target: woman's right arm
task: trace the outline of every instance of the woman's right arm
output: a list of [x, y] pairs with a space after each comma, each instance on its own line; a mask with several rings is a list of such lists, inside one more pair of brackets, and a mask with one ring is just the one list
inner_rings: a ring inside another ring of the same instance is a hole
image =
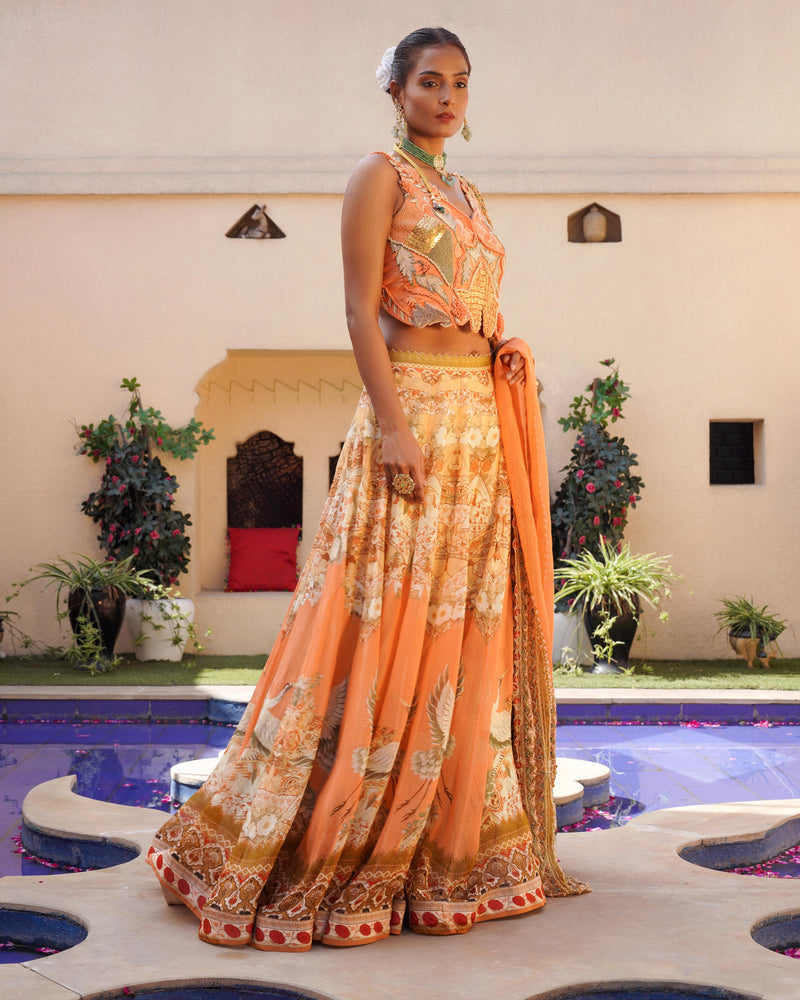
[[401, 472], [411, 475], [415, 483], [414, 500], [422, 501], [424, 482], [424, 461], [422, 453], [410, 429], [397, 393], [386, 344], [378, 322], [385, 250], [392, 219], [400, 198], [396, 172], [381, 155], [365, 157], [356, 168], [345, 192], [342, 215], [342, 240], [346, 317], [357, 365], [372, 403], [382, 435], [382, 454], [386, 479], [390, 489], [394, 475]]

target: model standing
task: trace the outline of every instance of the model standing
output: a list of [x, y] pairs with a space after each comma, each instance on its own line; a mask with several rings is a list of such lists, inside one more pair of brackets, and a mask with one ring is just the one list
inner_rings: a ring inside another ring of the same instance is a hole
[[314, 939], [337, 945], [369, 944], [403, 928], [434, 935], [465, 932], [476, 922], [540, 908], [547, 896], [587, 891], [563, 874], [555, 860], [554, 759], [555, 722], [550, 661], [552, 593], [547, 485], [532, 358], [522, 341], [503, 342], [498, 297], [505, 256], [476, 187], [446, 169], [445, 140], [465, 131], [470, 62], [458, 37], [442, 28], [415, 31], [387, 53], [378, 72], [396, 107], [395, 152], [368, 155], [356, 168], [343, 201], [342, 237], [347, 322], [364, 387], [315, 540], [288, 613], [249, 707], [209, 781], [159, 831], [148, 857], [170, 901], [181, 901], [199, 916], [202, 940], [272, 950], [306, 950]]

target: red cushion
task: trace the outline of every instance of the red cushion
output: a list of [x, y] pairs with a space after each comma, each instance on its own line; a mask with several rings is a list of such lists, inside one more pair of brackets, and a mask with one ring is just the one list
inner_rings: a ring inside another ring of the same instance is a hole
[[297, 581], [296, 557], [299, 534], [299, 528], [229, 528], [230, 554], [230, 569], [226, 590], [232, 592], [263, 591], [293, 591]]

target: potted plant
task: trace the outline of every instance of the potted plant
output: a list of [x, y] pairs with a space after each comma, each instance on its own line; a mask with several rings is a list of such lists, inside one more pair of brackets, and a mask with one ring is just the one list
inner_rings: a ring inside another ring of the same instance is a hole
[[764, 668], [769, 668], [770, 657], [781, 653], [777, 640], [786, 627], [786, 622], [768, 609], [767, 605], [758, 608], [751, 599], [742, 596], [731, 599], [722, 599], [723, 608], [714, 613], [719, 625], [718, 632], [726, 631], [731, 646], [737, 654], [746, 658], [748, 668], [753, 668], [755, 657], [759, 658]]
[[128, 619], [139, 659], [180, 659], [187, 637], [193, 634], [193, 605], [172, 590], [188, 567], [191, 545], [187, 532], [191, 517], [174, 507], [174, 495], [178, 488], [177, 479], [166, 470], [157, 451], [181, 460], [191, 459], [200, 446], [213, 439], [213, 432], [194, 419], [184, 426], [175, 429], [165, 422], [162, 412], [142, 405], [138, 379], [123, 379], [120, 387], [131, 395], [122, 419], [112, 415], [97, 424], [82, 425], [78, 431], [81, 444], [79, 452], [104, 465], [101, 486], [82, 502], [82, 510], [99, 525], [98, 542], [112, 561], [130, 559], [131, 566], [165, 595], [156, 605], [145, 588], [131, 598]]
[[630, 470], [638, 464], [636, 455], [630, 451], [623, 438], [609, 434], [608, 425], [624, 418], [621, 408], [630, 395], [629, 387], [621, 380], [614, 358], [609, 358], [599, 363], [611, 369], [608, 375], [596, 378], [586, 387], [585, 394], [574, 397], [567, 416], [558, 420], [564, 432], [577, 431], [577, 436], [572, 448], [570, 462], [563, 468], [564, 476], [551, 505], [551, 520], [555, 562], [570, 558], [587, 549], [599, 554], [603, 539], [614, 546], [622, 540], [630, 511], [640, 499], [644, 484], [641, 478]]
[[44, 587], [54, 587], [56, 592], [56, 606], [58, 619], [69, 618], [73, 633], [73, 642], [66, 655], [78, 669], [86, 669], [93, 673], [106, 671], [119, 662], [113, 651], [126, 613], [126, 596], [131, 593], [143, 593], [157, 590], [143, 573], [133, 568], [131, 559], [97, 561], [88, 556], [76, 554], [72, 560], [60, 558], [53, 562], [36, 564], [32, 569], [33, 575], [18, 585], [18, 589], [35, 582], [43, 582]]
[[[589, 550], [600, 557], [603, 541], [615, 546], [622, 540], [630, 512], [641, 498], [644, 482], [632, 470], [639, 463], [621, 436], [612, 436], [607, 427], [624, 418], [622, 409], [630, 394], [629, 386], [621, 379], [615, 360], [609, 357], [599, 363], [610, 371], [603, 377], [598, 376], [587, 386], [583, 394], [574, 397], [567, 416], [559, 419], [563, 432], [576, 432], [569, 463], [562, 470], [564, 475], [551, 504], [551, 524], [556, 572], [562, 562]], [[554, 658], [592, 663], [582, 617], [571, 614], [570, 599], [557, 596], [555, 607], [556, 635], [566, 640], [554, 642]]]
[[[632, 553], [628, 544], [619, 543], [615, 546], [601, 540], [599, 557], [587, 547], [576, 557], [562, 560], [556, 572], [557, 599], [561, 601], [572, 601], [577, 611], [585, 616], [589, 633], [592, 637], [594, 658], [592, 673], [619, 673], [628, 667], [628, 658], [638, 624], [643, 602], [656, 608], [662, 598], [671, 595], [670, 586], [676, 578], [667, 562], [668, 557]], [[660, 612], [661, 621], [668, 618], [667, 612]]]

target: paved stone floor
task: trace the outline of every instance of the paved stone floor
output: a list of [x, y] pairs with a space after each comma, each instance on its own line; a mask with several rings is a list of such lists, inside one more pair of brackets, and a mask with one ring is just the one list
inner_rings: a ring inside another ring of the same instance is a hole
[[[197, 941], [194, 917], [181, 907], [167, 907], [141, 856], [125, 864], [93, 872], [5, 878], [0, 883], [0, 907], [70, 914], [87, 926], [87, 940], [63, 952], [0, 968], [0, 999], [68, 1000], [120, 993], [156, 983], [218, 982], [272, 984], [325, 1000], [528, 1000], [556, 996], [563, 988], [592, 985], [651, 982], [714, 987], [765, 1000], [799, 1000], [800, 961], [770, 952], [753, 941], [750, 928], [772, 914], [800, 914], [797, 880], [755, 878], [710, 870], [683, 861], [677, 852], [691, 844], [756, 842], [773, 828], [800, 821], [800, 799], [790, 798], [745, 802], [703, 804], [639, 813], [624, 828], [559, 835], [558, 850], [565, 869], [594, 886], [589, 896], [550, 900], [542, 912], [478, 926], [465, 936], [432, 939], [408, 933], [361, 949], [316, 948], [304, 955], [265, 954], [248, 949], [218, 949]], [[145, 848], [161, 817], [151, 810], [84, 799], [72, 790], [73, 778], [66, 776], [38, 785], [25, 800], [26, 819], [41, 830], [87, 838], [106, 838]], [[640, 727], [625, 727], [628, 742], [646, 738]]]

